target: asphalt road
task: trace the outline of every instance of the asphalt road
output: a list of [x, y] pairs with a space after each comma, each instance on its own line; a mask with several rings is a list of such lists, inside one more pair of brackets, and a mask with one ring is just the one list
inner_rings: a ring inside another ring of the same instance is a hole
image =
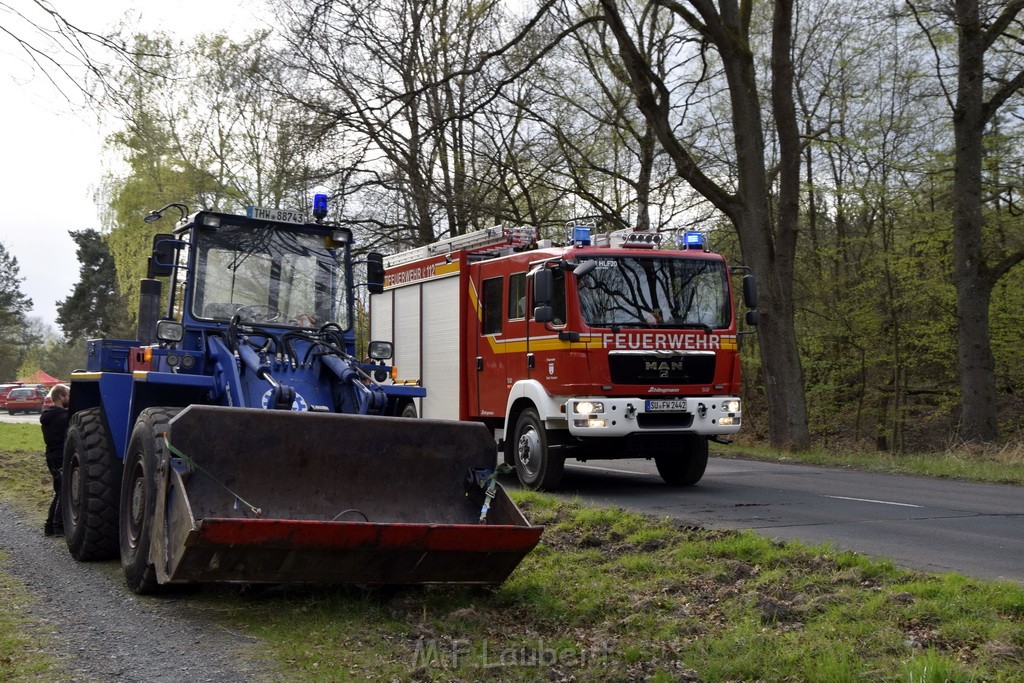
[[579, 463], [569, 460], [559, 495], [673, 518], [704, 528], [750, 529], [769, 538], [831, 544], [836, 547], [891, 560], [903, 566], [937, 572], [952, 571], [984, 578], [1001, 578], [1024, 582], [1024, 487], [978, 484], [909, 476], [884, 475], [829, 468], [712, 458], [704, 477], [695, 487], [675, 489], [664, 486], [651, 461], [631, 460]]
[[39, 424], [40, 413], [18, 413], [14, 415], [8, 414], [6, 410], [0, 410], [0, 422], [11, 423], [26, 423]]

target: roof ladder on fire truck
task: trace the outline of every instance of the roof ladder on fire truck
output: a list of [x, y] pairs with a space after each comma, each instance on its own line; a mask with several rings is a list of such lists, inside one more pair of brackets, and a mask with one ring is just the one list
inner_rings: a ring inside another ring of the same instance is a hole
[[537, 235], [536, 228], [527, 226], [506, 226], [501, 225], [440, 240], [432, 244], [398, 253], [385, 258], [385, 266], [389, 268], [433, 256], [440, 256], [462, 251], [466, 251], [471, 253], [496, 247], [513, 249], [523, 247], [536, 241]]

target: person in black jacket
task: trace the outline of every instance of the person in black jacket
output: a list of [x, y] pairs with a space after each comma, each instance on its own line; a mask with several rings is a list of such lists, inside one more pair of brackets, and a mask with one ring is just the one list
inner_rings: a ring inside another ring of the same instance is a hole
[[67, 406], [69, 401], [69, 388], [61, 383], [52, 387], [49, 396], [53, 403], [41, 413], [40, 420], [46, 451], [46, 463], [53, 480], [54, 496], [50, 504], [47, 518], [43, 528], [45, 536], [63, 535], [64, 531], [62, 513], [60, 505], [61, 473], [66, 429], [68, 420]]

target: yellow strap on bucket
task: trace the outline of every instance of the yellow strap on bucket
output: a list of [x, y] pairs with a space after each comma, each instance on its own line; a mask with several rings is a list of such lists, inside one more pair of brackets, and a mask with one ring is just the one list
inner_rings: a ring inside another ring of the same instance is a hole
[[502, 463], [487, 477], [486, 482], [487, 487], [486, 489], [485, 500], [481, 510], [479, 521], [480, 524], [485, 524], [491, 502], [496, 494], [497, 478], [499, 474], [507, 474], [513, 472], [515, 469], [506, 463]]
[[262, 512], [261, 508], [255, 506], [244, 499], [182, 452], [173, 446], [169, 441], [167, 437], [167, 433], [163, 432], [161, 435], [168, 451], [182, 459], [189, 464], [192, 468], [201, 472], [206, 475], [230, 494], [239, 502], [248, 507], [251, 512], [258, 518], [262, 518]]

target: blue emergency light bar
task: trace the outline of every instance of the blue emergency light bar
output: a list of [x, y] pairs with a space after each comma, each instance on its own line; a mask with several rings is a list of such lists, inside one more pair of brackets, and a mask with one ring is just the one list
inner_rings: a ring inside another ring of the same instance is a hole
[[705, 245], [705, 237], [703, 233], [693, 231], [689, 231], [677, 238], [680, 249], [703, 249]]
[[328, 215], [328, 196], [325, 194], [315, 194], [313, 204], [313, 214], [319, 223], [321, 221]]
[[570, 231], [569, 240], [575, 246], [591, 246], [591, 228], [588, 226], [571, 226]]

